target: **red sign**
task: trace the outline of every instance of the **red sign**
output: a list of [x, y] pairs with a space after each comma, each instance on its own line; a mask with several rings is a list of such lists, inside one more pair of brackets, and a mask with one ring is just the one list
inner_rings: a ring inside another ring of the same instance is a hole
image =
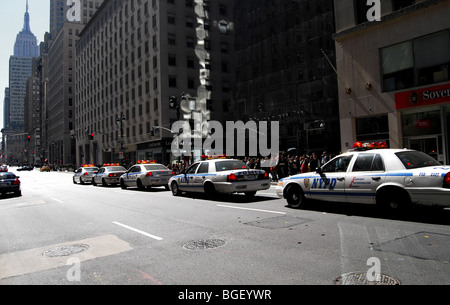
[[418, 120], [417, 123], [417, 128], [422, 129], [432, 128], [431, 127], [431, 120], [429, 119], [424, 119], [422, 120]]
[[423, 88], [411, 91], [396, 93], [395, 96], [395, 103], [396, 109], [402, 109], [422, 106], [433, 105], [442, 103], [446, 103], [450, 102], [450, 84], [440, 86], [427, 88]]

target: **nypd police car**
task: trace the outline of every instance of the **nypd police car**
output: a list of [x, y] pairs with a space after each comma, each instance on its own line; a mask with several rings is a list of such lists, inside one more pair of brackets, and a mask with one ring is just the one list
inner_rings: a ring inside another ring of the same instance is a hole
[[263, 170], [250, 169], [242, 160], [227, 159], [224, 157], [213, 157], [203, 156], [201, 161], [194, 163], [181, 174], [172, 177], [169, 181], [169, 186], [174, 196], [178, 196], [183, 192], [195, 192], [211, 194], [218, 193], [243, 193], [247, 196], [251, 197], [255, 195], [257, 191], [262, 190], [270, 189], [270, 179], [267, 173]]
[[290, 207], [297, 208], [305, 204], [309, 198], [326, 201], [364, 203], [369, 204], [376, 204], [383, 208], [394, 210], [400, 210], [412, 204], [445, 207], [450, 207], [450, 166], [444, 166], [425, 153], [408, 149], [388, 149], [384, 143], [376, 143], [368, 144], [356, 143], [353, 150], [336, 157], [314, 172], [295, 175], [280, 180], [276, 189], [278, 196], [286, 199]]
[[95, 174], [99, 169], [99, 168], [94, 165], [90, 164], [85, 164], [80, 167], [80, 168], [76, 170], [73, 176], [73, 182], [74, 184], [78, 183], [83, 184], [88, 183], [92, 183], [92, 179]]
[[129, 187], [136, 187], [141, 190], [144, 190], [149, 187], [154, 187], [163, 186], [168, 190], [168, 183], [169, 179], [173, 174], [172, 170], [169, 169], [165, 166], [154, 161], [140, 160], [137, 164], [129, 168], [120, 178], [120, 185], [122, 189], [126, 189]]
[[98, 184], [102, 184], [102, 186], [114, 185], [118, 185], [120, 177], [127, 171], [124, 167], [117, 163], [118, 164], [104, 164], [93, 177], [92, 179], [92, 183], [95, 187]]

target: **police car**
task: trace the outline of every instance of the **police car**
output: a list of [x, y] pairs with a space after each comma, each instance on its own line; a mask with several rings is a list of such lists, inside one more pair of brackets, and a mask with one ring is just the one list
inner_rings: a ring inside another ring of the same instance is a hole
[[78, 183], [83, 184], [88, 183], [92, 183], [92, 179], [95, 174], [99, 169], [99, 168], [92, 164], [83, 164], [80, 168], [76, 170], [74, 175], [73, 176], [73, 183], [76, 184]]
[[119, 184], [119, 180], [122, 175], [126, 172], [126, 169], [118, 163], [113, 163], [115, 164], [104, 164], [93, 177], [92, 179], [92, 183], [95, 187], [98, 184], [102, 184], [102, 186], [115, 185]]
[[178, 196], [183, 192], [197, 192], [210, 194], [219, 193], [243, 193], [250, 197], [254, 196], [258, 190], [265, 190], [270, 188], [270, 179], [267, 173], [263, 170], [258, 170], [250, 169], [242, 160], [226, 159], [226, 156], [214, 157], [202, 156], [202, 161], [193, 164], [182, 174], [172, 177], [169, 181], [169, 186], [174, 196]]
[[173, 174], [172, 170], [169, 169], [165, 166], [154, 161], [148, 160], [140, 160], [137, 164], [131, 167], [120, 178], [120, 185], [122, 189], [126, 189], [129, 187], [136, 187], [141, 190], [144, 190], [148, 187], [163, 186], [168, 190], [168, 183], [169, 179]]
[[376, 204], [383, 208], [393, 210], [401, 210], [413, 204], [446, 207], [450, 207], [450, 166], [444, 166], [425, 153], [408, 149], [388, 149], [384, 143], [363, 144], [358, 141], [352, 150], [336, 157], [314, 172], [295, 175], [280, 180], [276, 189], [278, 196], [286, 199], [290, 207], [297, 208], [305, 204], [309, 198], [325, 201], [348, 202]]

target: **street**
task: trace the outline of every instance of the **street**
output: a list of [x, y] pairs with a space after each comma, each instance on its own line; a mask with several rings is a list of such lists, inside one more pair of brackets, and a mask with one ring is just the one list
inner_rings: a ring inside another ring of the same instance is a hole
[[275, 185], [249, 200], [242, 195], [218, 196], [215, 200], [195, 193], [176, 197], [162, 187], [144, 191], [97, 186], [72, 184], [72, 172], [16, 172], [16, 168], [11, 168], [20, 176], [23, 197], [0, 196], [0, 285], [126, 285], [131, 284], [162, 285], [333, 285], [340, 282], [339, 277], [349, 273], [367, 273], [371, 268], [397, 280], [403, 285], [450, 284], [450, 210], [421, 209], [398, 219], [382, 215], [373, 206], [327, 203], [320, 202], [307, 209], [290, 209], [284, 201], [275, 195]]

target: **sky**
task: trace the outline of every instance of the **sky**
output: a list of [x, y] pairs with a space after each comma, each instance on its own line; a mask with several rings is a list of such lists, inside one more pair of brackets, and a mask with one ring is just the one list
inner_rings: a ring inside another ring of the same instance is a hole
[[[0, 34], [2, 45], [0, 49], [0, 129], [3, 129], [3, 112], [4, 92], [6, 87], [9, 87], [9, 58], [14, 54], [14, 44], [18, 33], [23, 29], [24, 21], [24, 16], [26, 9], [26, 0], [1, 0], [0, 15]], [[43, 41], [45, 32], [49, 32], [49, 26], [50, 0], [29, 0], [29, 9], [31, 30], [38, 40], [38, 45]]]

